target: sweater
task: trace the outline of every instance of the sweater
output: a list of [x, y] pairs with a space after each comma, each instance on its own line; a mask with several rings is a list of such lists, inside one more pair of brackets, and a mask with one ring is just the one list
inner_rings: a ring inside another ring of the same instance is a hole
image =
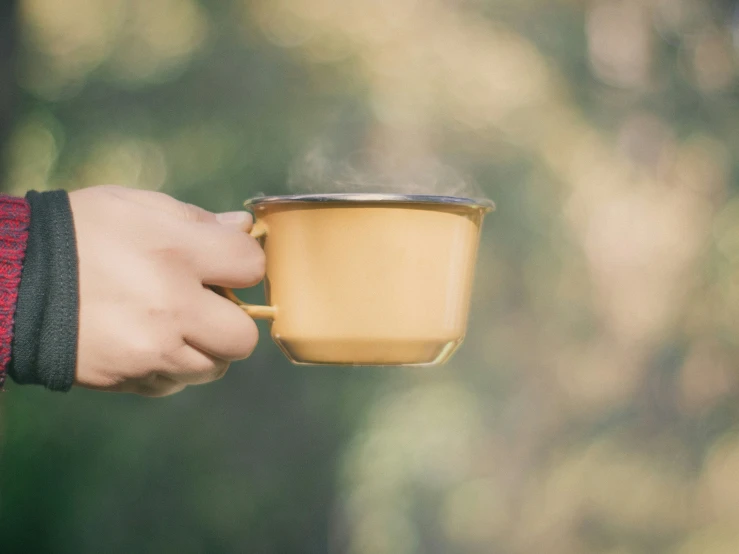
[[4, 385], [11, 356], [11, 350], [14, 327], [14, 320], [24, 258], [26, 250], [30, 217], [30, 208], [28, 200], [0, 195], [0, 390], [4, 390]]
[[63, 191], [39, 192], [30, 191], [24, 199], [0, 196], [0, 388], [8, 375], [18, 384], [38, 384], [52, 390], [66, 391], [71, 388], [75, 377], [77, 350], [79, 301], [77, 252], [72, 212], [67, 193]]

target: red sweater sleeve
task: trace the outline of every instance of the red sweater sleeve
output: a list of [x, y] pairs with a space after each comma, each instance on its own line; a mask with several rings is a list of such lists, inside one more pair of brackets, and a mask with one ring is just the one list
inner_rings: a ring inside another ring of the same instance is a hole
[[24, 199], [0, 195], [0, 390], [2, 390], [11, 356], [11, 349], [13, 334], [14, 318], [23, 263], [26, 249], [30, 216], [30, 210], [28, 202]]

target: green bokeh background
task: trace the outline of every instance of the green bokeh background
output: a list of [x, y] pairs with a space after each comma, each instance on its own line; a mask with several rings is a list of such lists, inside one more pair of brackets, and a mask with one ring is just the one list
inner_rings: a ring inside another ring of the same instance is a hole
[[[457, 170], [499, 206], [485, 222], [467, 340], [448, 366], [424, 370], [294, 367], [283, 358], [260, 322], [262, 339], [254, 355], [216, 383], [157, 400], [77, 390], [62, 395], [10, 384], [1, 401], [0, 551], [31, 553], [158, 552], [380, 553], [721, 554], [739, 551], [739, 468], [738, 263], [739, 212], [735, 181], [739, 152], [736, 34], [733, 2], [608, 0], [226, 0], [21, 0], [0, 17], [0, 38], [19, 37], [0, 65], [14, 64], [0, 91], [12, 93], [13, 103], [0, 102], [4, 192], [20, 195], [29, 189], [75, 188], [109, 183], [158, 190], [214, 211], [233, 210], [255, 193], [278, 194], [315, 187], [401, 186], [381, 180], [406, 164], [428, 168], [413, 184], [439, 193], [446, 186], [439, 162]], [[359, 181], [335, 185], [357, 152], [370, 152], [384, 170], [362, 171]], [[296, 168], [318, 144], [329, 144], [318, 185]], [[262, 292], [246, 291], [243, 298], [258, 302]]]

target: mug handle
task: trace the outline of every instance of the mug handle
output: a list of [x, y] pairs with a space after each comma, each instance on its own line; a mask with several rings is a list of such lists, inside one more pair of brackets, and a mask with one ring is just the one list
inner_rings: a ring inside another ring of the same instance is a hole
[[[276, 314], [276, 308], [272, 306], [266, 306], [254, 305], [245, 303], [237, 297], [231, 288], [223, 287], [213, 285], [209, 287], [220, 295], [232, 301], [238, 306], [247, 314], [254, 319], [273, 320]], [[265, 236], [267, 232], [266, 224], [261, 220], [255, 222], [249, 233], [254, 239], [259, 239]]]

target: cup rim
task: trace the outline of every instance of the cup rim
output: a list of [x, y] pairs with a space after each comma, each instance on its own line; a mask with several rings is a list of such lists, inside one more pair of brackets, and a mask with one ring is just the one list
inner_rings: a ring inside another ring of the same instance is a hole
[[491, 200], [451, 196], [374, 193], [327, 193], [319, 194], [281, 195], [277, 196], [259, 196], [246, 200], [243, 205], [247, 208], [267, 204], [306, 203], [326, 204], [331, 203], [370, 203], [374, 202], [408, 204], [435, 204], [454, 205], [483, 210], [485, 212], [490, 212], [496, 209], [495, 203]]

